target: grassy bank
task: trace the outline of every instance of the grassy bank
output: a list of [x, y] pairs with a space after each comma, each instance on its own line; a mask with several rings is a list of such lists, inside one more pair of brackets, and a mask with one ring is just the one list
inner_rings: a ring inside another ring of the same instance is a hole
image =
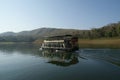
[[94, 48], [120, 48], [120, 39], [91, 39], [93, 40], [89, 39], [79, 39], [78, 43], [80, 47]]
[[116, 44], [116, 45], [120, 44], [120, 39], [91, 39], [93, 40], [89, 39], [79, 39], [79, 42], [77, 43], [82, 44]]

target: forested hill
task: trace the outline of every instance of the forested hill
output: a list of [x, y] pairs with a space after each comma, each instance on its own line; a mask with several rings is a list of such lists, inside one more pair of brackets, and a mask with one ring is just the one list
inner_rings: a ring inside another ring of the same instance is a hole
[[24, 31], [17, 33], [11, 32], [1, 33], [0, 36], [0, 42], [32, 42], [38, 39], [41, 39], [45, 36], [49, 36], [64, 35], [69, 34], [77, 36], [82, 39], [87, 39], [102, 38], [107, 38], [118, 37], [119, 39], [120, 35], [120, 22], [116, 23], [109, 24], [100, 28], [94, 28], [90, 30], [84, 30], [68, 29], [64, 29], [48, 28], [41, 28], [29, 31]]
[[36, 40], [39, 39], [43, 38], [45, 36], [54, 36], [59, 35], [72, 34], [70, 35], [75, 34], [78, 32], [79, 34], [79, 30], [81, 32], [80, 30], [70, 29], [63, 29], [49, 28], [38, 28], [40, 29], [36, 29], [31, 31], [23, 31], [18, 33], [8, 32], [7, 32], [0, 34], [0, 41], [3, 42], [12, 42], [10, 41], [15, 42], [31, 42]]
[[94, 34], [91, 35], [95, 37], [95, 38], [106, 37], [104, 38], [109, 37], [120, 37], [120, 22], [116, 23], [109, 24], [101, 28], [97, 29], [93, 29], [90, 31]]

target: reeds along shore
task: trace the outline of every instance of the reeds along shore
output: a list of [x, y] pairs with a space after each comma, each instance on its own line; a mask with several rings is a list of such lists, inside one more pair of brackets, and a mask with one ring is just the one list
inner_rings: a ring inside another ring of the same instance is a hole
[[114, 44], [118, 45], [119, 44], [120, 46], [120, 39], [91, 39], [93, 40], [89, 39], [79, 39], [79, 42], [77, 43], [82, 44]]
[[80, 48], [84, 48], [82, 47], [89, 48], [113, 48], [120, 49], [120, 39], [92, 39], [94, 40], [88, 39], [79, 39], [78, 43]]

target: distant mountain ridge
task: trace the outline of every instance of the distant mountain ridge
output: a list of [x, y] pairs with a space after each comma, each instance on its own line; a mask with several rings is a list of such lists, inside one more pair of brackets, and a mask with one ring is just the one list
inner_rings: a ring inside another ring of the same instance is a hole
[[50, 28], [41, 28], [29, 31], [23, 31], [16, 33], [12, 32], [8, 32], [2, 33], [0, 35], [0, 42], [34, 42], [32, 41], [43, 39], [43, 37], [47, 36], [51, 36], [66, 35], [73, 35], [78, 37], [82, 39], [88, 39], [103, 38], [111, 38], [115, 37], [116, 38], [120, 38], [120, 22], [115, 23], [109, 24], [100, 28], [94, 28], [90, 30], [84, 30], [70, 29], [66, 29]]
[[37, 36], [41, 37], [46, 36], [51, 36], [54, 35], [52, 36], [57, 35], [72, 34], [74, 33], [79, 30], [71, 29], [64, 29], [50, 28], [40, 28], [38, 29], [37, 29], [29, 31], [22, 31], [17, 33], [11, 32], [5, 32], [0, 34], [0, 36]]
[[1, 33], [0, 36], [15, 36], [16, 33], [12, 32], [3, 32], [5, 33]]
[[61, 35], [74, 34], [78, 31], [80, 30], [70, 29], [64, 29], [50, 28], [40, 28], [38, 29], [37, 29], [29, 31], [23, 31], [16, 33], [12, 32], [8, 32], [2, 33], [0, 35], [0, 41], [8, 41], [21, 42], [21, 41], [24, 42], [29, 42], [33, 41], [37, 39], [43, 38], [45, 36], [52, 36]]

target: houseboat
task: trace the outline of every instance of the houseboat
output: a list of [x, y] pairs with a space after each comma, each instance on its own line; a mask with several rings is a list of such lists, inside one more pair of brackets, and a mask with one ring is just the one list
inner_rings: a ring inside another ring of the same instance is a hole
[[78, 50], [79, 49], [78, 44], [78, 37], [77, 37], [70, 35], [60, 35], [62, 36], [57, 36], [45, 37], [45, 38], [42, 44], [40, 49], [43, 50], [47, 49], [56, 50], [60, 50], [71, 51]]

